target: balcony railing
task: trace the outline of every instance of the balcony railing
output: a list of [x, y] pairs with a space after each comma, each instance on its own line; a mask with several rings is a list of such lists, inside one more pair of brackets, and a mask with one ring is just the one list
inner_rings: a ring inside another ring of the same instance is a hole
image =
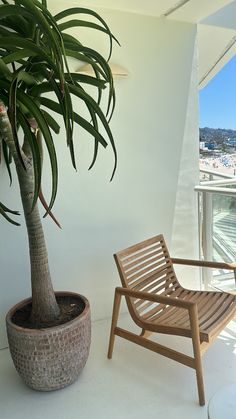
[[[236, 177], [231, 175], [211, 170], [200, 168], [201, 179], [200, 184], [194, 188], [199, 197], [199, 236], [201, 253], [200, 257], [206, 260], [210, 260], [230, 262], [236, 262]], [[231, 290], [236, 288], [234, 275], [230, 271], [222, 270], [213, 271], [204, 269], [202, 272], [202, 281], [205, 289], [219, 288], [226, 290]]]

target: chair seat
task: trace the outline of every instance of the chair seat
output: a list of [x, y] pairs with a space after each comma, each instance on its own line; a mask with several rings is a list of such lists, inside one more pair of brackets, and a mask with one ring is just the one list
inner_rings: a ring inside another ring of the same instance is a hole
[[[232, 316], [233, 306], [236, 314], [236, 296], [224, 292], [198, 291], [188, 290], [179, 286], [177, 290], [169, 295], [176, 298], [180, 298], [186, 301], [197, 302], [200, 334], [200, 341], [210, 342], [213, 337], [221, 330], [222, 330]], [[147, 330], [150, 330], [158, 332], [176, 334], [184, 336], [191, 337], [191, 329], [188, 311], [179, 307], [155, 305], [152, 308], [142, 314], [139, 311], [139, 319], [145, 322]], [[167, 295], [163, 293], [162, 295]]]

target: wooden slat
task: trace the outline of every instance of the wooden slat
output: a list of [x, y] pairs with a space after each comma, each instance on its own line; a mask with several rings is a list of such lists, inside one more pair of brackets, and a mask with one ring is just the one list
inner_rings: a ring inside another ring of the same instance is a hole
[[[172, 306], [160, 305], [159, 306], [150, 311], [146, 313], [142, 316], [144, 320], [150, 322], [154, 323], [163, 315], [159, 313], [165, 308], [165, 313], [167, 313], [173, 308]], [[184, 290], [181, 288], [179, 288], [178, 291], [180, 297], [181, 297], [185, 290]]]
[[136, 290], [142, 290], [146, 289], [148, 293], [151, 289], [156, 290], [152, 292], [157, 293], [164, 293], [169, 294], [171, 293], [174, 286], [176, 287], [179, 285], [174, 275], [172, 276], [168, 275], [160, 278], [155, 278], [155, 276], [152, 278], [147, 278], [147, 279], [144, 283], [140, 282], [134, 287], [130, 287], [131, 289]]
[[[164, 304], [156, 304], [152, 309], [150, 305], [150, 310], [146, 311], [147, 310], [142, 310], [140, 309], [139, 313], [138, 313], [141, 318], [145, 321], [151, 321], [150, 318], [155, 314], [159, 313], [165, 309], [166, 311], [166, 305]], [[147, 307], [148, 309], [148, 306]]]
[[[228, 310], [232, 310], [232, 306], [231, 308], [232, 303], [231, 301], [227, 299], [227, 295], [226, 298], [224, 301], [218, 300], [218, 304], [216, 304], [213, 308], [211, 315], [211, 317], [210, 315], [206, 321], [205, 318], [202, 327], [205, 330], [207, 330], [210, 326], [214, 324], [216, 325], [222, 320], [224, 316], [228, 311]], [[202, 322], [202, 318], [200, 321]]]
[[[151, 292], [145, 288], [144, 289], [140, 289], [137, 291], [142, 291], [147, 292], [151, 294], [163, 295], [167, 296], [171, 296], [172, 294], [171, 290], [175, 288], [174, 286], [172, 287], [168, 287], [169, 292], [167, 294], [167, 289], [165, 289], [165, 287], [161, 286], [156, 289], [155, 288], [155, 292]], [[136, 308], [139, 312], [140, 313], [146, 309], [146, 307], [150, 306], [150, 302], [139, 299], [134, 302], [135, 310]], [[172, 279], [169, 280], [172, 282]], [[165, 285], [166, 285], [165, 281], [164, 284]]]
[[[185, 310], [175, 310], [175, 312], [169, 313], [170, 314], [166, 313], [159, 319], [160, 322], [164, 324], [167, 323], [174, 326], [177, 325], [181, 327], [182, 325], [185, 327], [189, 327], [189, 313]], [[183, 299], [185, 299], [185, 296], [182, 296]]]
[[[209, 309], [209, 305], [208, 301], [211, 296], [208, 292], [196, 291], [190, 295], [189, 298], [190, 301], [195, 302], [197, 303], [198, 311], [198, 318], [200, 319], [203, 312], [208, 311]], [[189, 322], [188, 321], [185, 323], [180, 323], [180, 326], [186, 327], [187, 323], [189, 326]]]
[[[162, 309], [162, 305], [160, 304], [151, 310], [144, 314], [143, 313], [147, 308], [153, 304], [152, 302], [139, 299], [134, 302], [135, 310], [136, 308], [138, 312], [140, 316], [141, 316], [144, 318], [150, 317], [152, 314], [156, 314], [158, 312]], [[177, 284], [172, 287], [168, 287], [168, 289], [167, 291], [166, 289], [164, 293], [161, 293], [158, 295], [171, 296], [174, 292], [174, 288], [176, 293], [176, 286], [178, 286]], [[158, 294], [158, 293], [155, 292], [155, 294]], [[145, 291], [146, 293], [146, 290], [142, 290]]]
[[[182, 288], [183, 287], [178, 287], [171, 295], [172, 298], [176, 298], [176, 297], [180, 298], [185, 294], [183, 293], [187, 291]], [[151, 317], [144, 315], [144, 319], [147, 320], [148, 318], [148, 320], [153, 322], [156, 321], [157, 316], [159, 319], [159, 313], [155, 312], [154, 312], [152, 317]], [[165, 313], [171, 311], [171, 306], [167, 307], [166, 306]], [[150, 314], [151, 315], [152, 315], [151, 311]], [[161, 294], [164, 295], [166, 294]]]
[[170, 258], [167, 252], [163, 251], [164, 250], [160, 247], [155, 247], [151, 249], [153, 251], [149, 251], [149, 249], [145, 250], [147, 251], [140, 252], [140, 254], [135, 254], [131, 255], [128, 259], [128, 262], [124, 263], [121, 258], [120, 260], [124, 269], [124, 271], [127, 271], [136, 265], [143, 263], [146, 260], [151, 260], [156, 258], [158, 260], [164, 257], [164, 259]]
[[[215, 306], [218, 300], [220, 305], [223, 303], [224, 299], [220, 300], [219, 299], [218, 293], [213, 293], [217, 295], [213, 295], [204, 292], [192, 291], [185, 295], [182, 294], [181, 297], [187, 300], [192, 301], [197, 303], [198, 309], [199, 325], [201, 329], [205, 330], [204, 323], [208, 318], [212, 316], [212, 307], [215, 307], [215, 309], [219, 309]], [[170, 325], [175, 323], [179, 327], [190, 327], [189, 318], [187, 314], [183, 312], [182, 313], [176, 314], [176, 313], [169, 316], [168, 321]], [[163, 321], [163, 319], [160, 320]]]
[[162, 259], [164, 254], [164, 260], [168, 255], [163, 252], [163, 249], [160, 247], [156, 248], [155, 246], [154, 251], [146, 253], [148, 252], [142, 252], [142, 253], [141, 257], [137, 257], [137, 255], [133, 258], [132, 262], [127, 263], [123, 263], [123, 260], [122, 262], [125, 272], [127, 272], [134, 267], [145, 262], [145, 264], [147, 260], [153, 260], [151, 259], [159, 260], [161, 256]]
[[145, 279], [152, 275], [158, 275], [159, 273], [162, 274], [162, 272], [169, 268], [170, 269], [171, 268], [171, 264], [167, 262], [163, 261], [163, 263], [158, 263], [154, 265], [150, 266], [146, 266], [146, 269], [144, 269], [140, 272], [138, 271], [134, 274], [131, 276], [128, 275], [124, 272], [125, 275], [129, 284], [131, 284], [135, 285], [135, 280], [142, 280], [142, 277], [145, 281]]
[[[141, 286], [139, 287], [140, 291], [150, 292], [158, 294], [162, 292], [162, 290], [167, 293], [167, 292], [171, 292], [171, 291], [173, 288], [172, 284], [173, 284], [175, 277], [169, 277], [167, 280], [165, 276], [161, 280], [155, 281], [149, 284], [148, 284], [141, 288]], [[131, 289], [135, 289], [137, 288], [133, 288]]]
[[[188, 313], [185, 309], [183, 313], [183, 311], [178, 309], [179, 310], [177, 310], [171, 306], [170, 306], [166, 308], [165, 312], [164, 312], [158, 316], [158, 322], [160, 322], [162, 324], [177, 325], [177, 323], [179, 327], [179, 323], [177, 321], [179, 315], [179, 318], [182, 318], [183, 316], [188, 318]], [[151, 319], [153, 321], [157, 321], [157, 316], [156, 316]]]
[[165, 286], [166, 281], [170, 281], [168, 280], [171, 279], [173, 283], [177, 283], [175, 276], [167, 275], [166, 275], [162, 273], [158, 273], [154, 272], [154, 273], [145, 275], [143, 282], [141, 279], [131, 284], [127, 284], [130, 289], [136, 290], [140, 290], [149, 286], [154, 287], [155, 283], [157, 287], [162, 285], [163, 283], [163, 293], [166, 289], [167, 291], [167, 286]]
[[123, 261], [127, 256], [127, 258], [134, 253], [142, 250], [153, 245], [160, 244], [158, 243], [162, 244], [164, 240], [163, 235], [159, 235], [154, 237], [143, 241], [127, 248], [116, 253], [120, 260], [122, 259]]
[[208, 327], [207, 332], [209, 336], [210, 339], [212, 339], [216, 337], [224, 328], [229, 322], [229, 321], [235, 317], [236, 313], [236, 304], [234, 303], [233, 303], [224, 314], [224, 316], [225, 317], [221, 318], [221, 321], [213, 324]]
[[[154, 323], [164, 314], [164, 313], [169, 312], [174, 308], [171, 306], [164, 305], [160, 305], [148, 311], [144, 314], [143, 313], [142, 318], [146, 321]], [[164, 312], [163, 310], [164, 308]]]
[[208, 302], [205, 307], [204, 307], [200, 313], [199, 318], [199, 323], [201, 328], [205, 329], [207, 324], [208, 320], [214, 316], [215, 311], [217, 311], [221, 309], [224, 305], [226, 298], [227, 300], [227, 295], [223, 294], [224, 293], [219, 293], [219, 295], [213, 296], [212, 300], [209, 296]]
[[146, 275], [153, 275], [153, 273], [158, 273], [166, 270], [166, 264], [164, 260], [161, 264], [159, 263], [153, 263], [152, 265], [148, 265], [148, 263], [144, 268], [135, 270], [132, 275], [127, 275], [127, 273], [125, 273], [127, 280], [129, 284], [134, 284], [135, 280], [141, 279]]

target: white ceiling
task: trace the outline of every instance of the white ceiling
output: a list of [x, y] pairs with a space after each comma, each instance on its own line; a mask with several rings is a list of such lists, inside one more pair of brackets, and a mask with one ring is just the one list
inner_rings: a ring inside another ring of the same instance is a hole
[[199, 61], [199, 87], [203, 88], [221, 69], [236, 53], [236, 31], [231, 29], [227, 29], [220, 27], [216, 27], [209, 25], [198, 25], [198, 39]]
[[204, 87], [221, 69], [236, 53], [236, 0], [234, 1], [202, 20], [198, 27], [198, 38], [199, 60], [199, 78], [200, 88]]
[[167, 19], [198, 23], [199, 70], [199, 77], [200, 87], [204, 87], [227, 62], [236, 52], [236, 42], [226, 53], [225, 51], [232, 42], [236, 34], [236, 0], [137, 0], [56, 0], [48, 0], [49, 5], [53, 8], [56, 6], [60, 10], [66, 7], [81, 6], [91, 8], [102, 8], [129, 12], [160, 17], [168, 14]]
[[105, 8], [147, 15], [157, 16], [159, 17], [164, 15], [172, 9], [179, 6], [179, 8], [168, 16], [168, 18], [187, 21], [190, 22], [197, 22], [211, 14], [216, 12], [221, 8], [232, 2], [232, 0], [79, 0], [71, 0], [67, 2], [62, 0], [57, 0], [57, 3], [66, 3], [93, 8]]
[[170, 17], [177, 20], [181, 20], [191, 22], [198, 22], [215, 12], [224, 7], [228, 4], [232, 2], [232, 0], [191, 0], [173, 13]]
[[119, 10], [136, 13], [149, 15], [158, 16], [162, 15], [171, 7], [176, 4], [176, 0], [144, 0], [146, 1], [140, 0], [83, 0], [81, 3], [89, 5], [92, 7], [102, 7]]
[[209, 25], [228, 28], [231, 29], [236, 29], [236, 0], [235, 0], [229, 4], [215, 13], [211, 15], [202, 21], [202, 23]]

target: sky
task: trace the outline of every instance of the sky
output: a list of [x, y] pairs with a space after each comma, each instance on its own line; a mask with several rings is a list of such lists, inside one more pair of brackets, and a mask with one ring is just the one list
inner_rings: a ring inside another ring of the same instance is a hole
[[200, 122], [199, 123], [200, 127], [236, 129], [236, 56], [234, 56], [221, 70], [206, 86], [206, 87], [199, 91]]

